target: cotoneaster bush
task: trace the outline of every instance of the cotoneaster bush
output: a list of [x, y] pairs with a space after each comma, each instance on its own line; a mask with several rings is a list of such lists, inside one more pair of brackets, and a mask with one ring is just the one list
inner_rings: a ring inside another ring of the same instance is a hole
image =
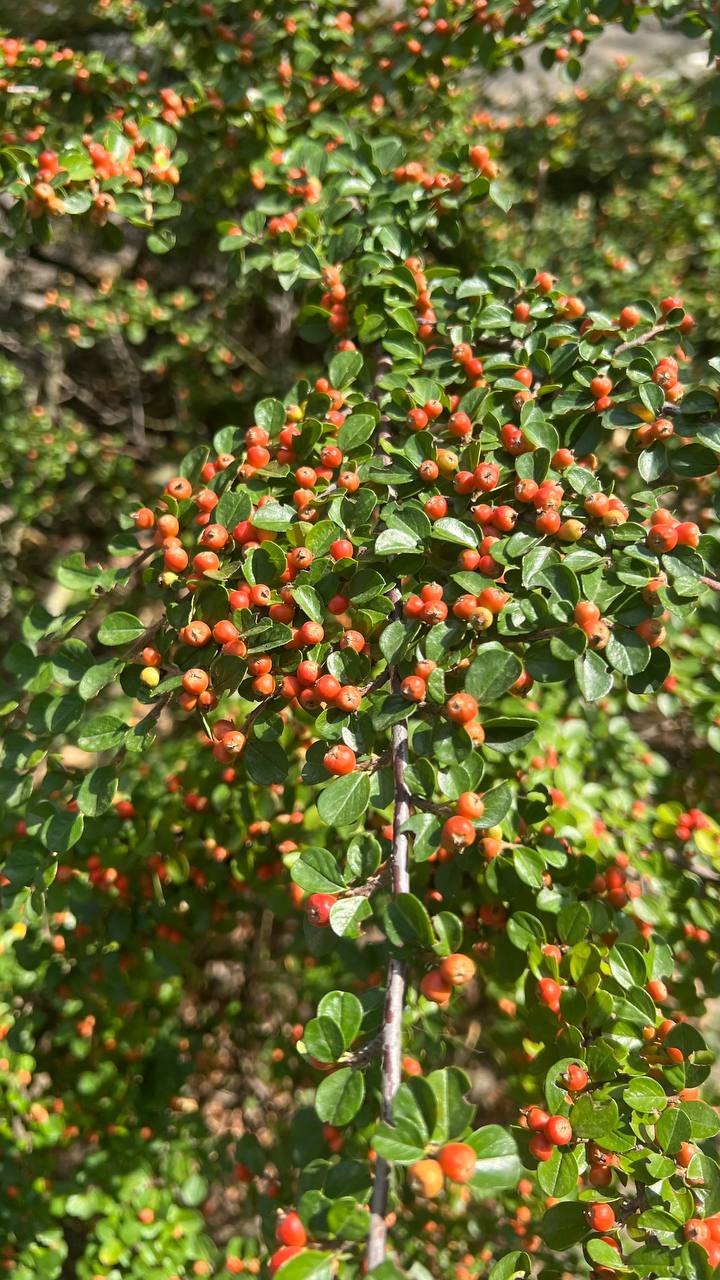
[[[481, 136], [447, 151], [432, 168], [403, 137], [425, 82], [478, 59], [491, 68], [527, 40], [564, 50], [602, 24], [595, 11], [411, 13], [428, 37], [393, 60], [405, 22], [324, 7], [268, 25], [243, 10], [220, 35], [211, 6], [147, 9], [160, 50], [173, 45], [178, 88], [155, 97], [154, 78], [48, 48], [4, 46], [6, 61], [46, 82], [49, 154], [31, 180], [8, 142], [18, 177], [7, 186], [17, 248], [36, 243], [64, 217], [107, 223], [119, 252], [123, 228], [173, 252], [157, 208], [184, 234], [178, 175], [195, 188], [181, 140], [205, 138], [195, 197], [202, 201], [232, 87], [253, 164], [282, 141], [281, 177], [219, 227], [239, 298], [271, 276], [292, 302], [293, 358], [253, 400], [243, 426], [223, 424], [125, 513], [102, 566], [74, 550], [58, 568], [66, 607], [33, 606], [4, 661], [5, 940], [10, 975], [4, 1033], [8, 1131], [5, 1265], [14, 1273], [154, 1280], [266, 1270], [287, 1280], [438, 1275], [509, 1277], [709, 1276], [717, 1263], [720, 1171], [712, 1146], [720, 1121], [699, 1093], [713, 1061], [700, 1026], [717, 987], [717, 820], [701, 773], [673, 770], [673, 745], [642, 736], [673, 676], [669, 652], [694, 649], [713, 616], [718, 550], [709, 504], [717, 462], [717, 361], [693, 350], [694, 326], [678, 295], [623, 297], [600, 313], [538, 263], [454, 259], [481, 202], [509, 203], [496, 162]], [[377, 94], [384, 75], [405, 117], [396, 132]], [[87, 141], [78, 136], [74, 110], [88, 88]], [[343, 47], [349, 62], [329, 73], [327, 54]], [[31, 93], [9, 95], [13, 112], [29, 111]], [[20, 1191], [20, 1160], [31, 1167], [31, 1195]], [[141, 122], [121, 130], [126, 98]], [[193, 103], [179, 66], [193, 66]]]
[[[307, 329], [292, 324], [293, 294], [300, 306], [316, 264], [287, 253], [286, 234], [273, 224], [294, 196], [303, 240], [315, 244], [335, 219], [339, 190], [327, 157], [353, 124], [358, 136], [400, 132], [411, 161], [426, 165], [440, 184], [449, 176], [445, 144], [455, 156], [480, 131], [491, 149], [487, 173], [502, 172], [491, 193], [500, 213], [486, 203], [479, 232], [467, 208], [462, 246], [447, 218], [427, 227], [434, 258], [472, 271], [479, 233], [487, 242], [498, 233], [515, 256], [535, 256], [581, 291], [586, 305], [605, 306], [610, 256], [642, 265], [642, 292], [656, 299], [674, 290], [696, 314], [712, 310], [714, 246], [707, 212], [712, 200], [714, 79], [697, 101], [623, 81], [588, 93], [586, 103], [550, 110], [544, 120], [496, 132], [489, 114], [477, 111], [477, 87], [460, 74], [465, 61], [498, 63], [539, 39], [574, 51], [565, 68], [575, 75], [588, 44], [614, 12], [588, 10], [563, 32], [564, 10], [553, 7], [538, 27], [505, 13], [457, 11], [446, 31], [442, 15], [431, 38], [426, 20], [420, 49], [395, 57], [407, 23], [379, 12], [356, 18], [332, 7], [313, 18], [294, 8], [242, 31], [193, 5], [172, 10], [102, 6], [102, 24], [136, 27], [137, 59], [125, 62], [12, 34], [7, 41], [3, 94], [5, 181], [13, 201], [1, 232], [16, 255], [12, 288], [21, 303], [11, 316], [21, 366], [32, 344], [42, 367], [30, 380], [35, 412], [13, 425], [13, 452], [37, 448], [35, 411], [57, 418], [55, 399], [70, 407], [80, 429], [104, 438], [120, 429], [130, 437], [141, 501], [149, 465], [237, 418], [238, 405], [283, 388], [280, 369], [307, 370]], [[608, 233], [602, 243], [586, 245], [586, 225], [552, 199], [554, 170], [560, 165], [576, 184], [581, 169], [595, 191], [608, 129], [623, 155], [611, 208], [603, 198], [602, 219], [623, 219], [623, 245]], [[651, 168], [643, 219], [626, 218], [626, 187], [634, 197]], [[447, 95], [438, 92], [443, 43], [453, 36], [452, 78]], [[528, 180], [546, 163], [551, 175], [539, 208]], [[655, 264], [649, 270], [647, 237], [628, 228], [652, 217]], [[361, 60], [367, 39], [382, 53], [371, 74]], [[58, 193], [54, 211], [33, 190], [39, 183]], [[96, 525], [102, 518], [103, 498], [86, 487]], [[35, 467], [39, 504], [54, 500]], [[658, 160], [632, 169], [634, 151]], [[220, 68], [212, 87], [203, 88], [208, 66]], [[527, 200], [532, 206], [532, 244], [527, 243]], [[182, 172], [192, 166], [192, 191], [183, 189]], [[692, 118], [704, 123], [688, 147]], [[677, 279], [690, 271], [690, 298]], [[565, 257], [555, 258], [559, 238]]]

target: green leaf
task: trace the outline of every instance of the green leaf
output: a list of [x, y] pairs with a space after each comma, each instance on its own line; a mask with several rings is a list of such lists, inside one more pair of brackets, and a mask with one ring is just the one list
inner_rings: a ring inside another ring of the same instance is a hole
[[100, 569], [87, 567], [82, 552], [74, 552], [63, 560], [58, 568], [56, 576], [59, 583], [70, 591], [88, 594], [102, 581], [102, 573]]
[[372, 907], [366, 897], [357, 896], [341, 899], [333, 904], [330, 913], [330, 926], [336, 935], [354, 938], [359, 937], [361, 932], [360, 925], [363, 920], [372, 915]]
[[3, 865], [3, 874], [10, 883], [11, 888], [16, 890], [41, 883], [41, 874], [47, 862], [45, 855], [38, 850], [33, 850], [16, 847], [10, 852]]
[[346, 862], [346, 872], [348, 879], [357, 880], [364, 882], [376, 871], [382, 859], [382, 850], [379, 840], [369, 833], [361, 833], [352, 839], [347, 849]]
[[529, 1255], [524, 1252], [514, 1251], [500, 1259], [493, 1267], [487, 1280], [519, 1280], [523, 1277], [531, 1275], [532, 1263]]
[[676, 1155], [683, 1143], [689, 1141], [692, 1135], [690, 1119], [679, 1108], [669, 1107], [664, 1110], [655, 1125], [655, 1135], [657, 1143], [664, 1152], [670, 1155]]
[[252, 502], [249, 494], [245, 491], [234, 491], [226, 490], [222, 495], [212, 513], [212, 519], [214, 523], [218, 523], [226, 527], [231, 532], [239, 522], [248, 520], [252, 512]]
[[374, 546], [375, 554], [379, 556], [393, 556], [418, 550], [418, 538], [409, 531], [394, 529], [385, 529], [378, 537]]
[[570, 1065], [585, 1065], [580, 1058], [562, 1058], [555, 1061], [546, 1075], [544, 1086], [545, 1095], [549, 1109], [554, 1113], [563, 1112], [566, 1105], [567, 1089], [564, 1078]]
[[440, 845], [441, 835], [441, 824], [437, 817], [429, 812], [415, 815], [403, 824], [403, 830], [414, 834], [413, 853], [415, 862], [423, 862], [428, 860]]
[[493, 203], [499, 207], [503, 212], [507, 213], [513, 204], [512, 196], [508, 190], [491, 180], [488, 190], [488, 194]]
[[[247, 582], [251, 585], [261, 583], [276, 587], [280, 581], [286, 566], [286, 556], [278, 545], [272, 541], [268, 541], [245, 557], [243, 568], [243, 573]], [[228, 612], [224, 590], [218, 602], [218, 609], [223, 617]]]
[[532, 739], [538, 727], [538, 723], [535, 719], [503, 717], [484, 722], [485, 738], [485, 746], [489, 747], [501, 754], [510, 754], [528, 744]]
[[567, 1196], [576, 1188], [578, 1180], [578, 1163], [574, 1152], [555, 1148], [549, 1161], [539, 1163], [537, 1172], [538, 1182], [542, 1191], [547, 1195], [557, 1199], [561, 1199]]
[[513, 864], [518, 877], [526, 884], [535, 889], [542, 888], [545, 863], [544, 858], [538, 850], [525, 847], [519, 847], [514, 849], [512, 857]]
[[278, 1280], [333, 1280], [335, 1269], [335, 1262], [334, 1255], [328, 1252], [316, 1250], [308, 1250], [293, 1257], [282, 1264], [276, 1273]]
[[93, 699], [101, 690], [114, 681], [123, 669], [123, 663], [115, 657], [100, 663], [95, 664], [85, 671], [78, 685], [78, 692], [81, 698], [86, 701]]
[[80, 810], [86, 816], [95, 817], [104, 812], [111, 807], [118, 785], [117, 769], [111, 765], [98, 768], [86, 775], [77, 793], [77, 803]]
[[341, 537], [343, 530], [331, 520], [322, 520], [310, 527], [305, 537], [305, 544], [315, 557], [321, 557], [327, 554], [333, 541]]
[[648, 977], [646, 961], [642, 953], [635, 948], [628, 944], [619, 944], [612, 947], [608, 954], [607, 961], [613, 978], [624, 987], [643, 986]]
[[84, 712], [84, 705], [81, 698], [76, 694], [70, 693], [52, 700], [45, 710], [44, 721], [49, 732], [54, 735], [63, 733], [82, 719]]
[[394, 665], [403, 655], [411, 641], [418, 634], [418, 629], [414, 624], [397, 620], [385, 627], [380, 636], [379, 643], [381, 651], [387, 662]]
[[285, 424], [286, 416], [284, 405], [278, 399], [266, 398], [257, 403], [255, 407], [254, 420], [256, 424], [272, 434], [281, 430]]
[[678, 1233], [682, 1224], [681, 1220], [668, 1211], [656, 1206], [640, 1214], [637, 1220], [637, 1228], [650, 1232], [657, 1237], [658, 1243], [673, 1250], [677, 1247]]
[[590, 929], [591, 918], [590, 913], [586, 905], [580, 902], [575, 902], [568, 905], [561, 910], [558, 916], [558, 934], [560, 941], [568, 945], [572, 945], [587, 937]]
[[618, 1105], [611, 1099], [604, 1100], [588, 1094], [580, 1097], [573, 1105], [570, 1116], [574, 1133], [579, 1137], [598, 1140], [616, 1130], [619, 1120]]
[[377, 424], [375, 418], [367, 414], [350, 414], [343, 423], [337, 436], [338, 447], [346, 454], [351, 454], [360, 446], [370, 439], [376, 430]]
[[402, 893], [393, 896], [387, 903], [384, 916], [384, 925], [388, 938], [394, 946], [403, 947], [407, 942], [431, 948], [434, 942], [434, 936], [429, 915], [426, 909], [419, 899], [410, 893]]
[[425, 1153], [426, 1141], [419, 1138], [415, 1129], [405, 1124], [391, 1125], [383, 1123], [376, 1128], [372, 1145], [377, 1154], [389, 1161], [397, 1164], [406, 1165], [421, 1159]]
[[705, 1102], [699, 1100], [682, 1103], [680, 1110], [690, 1119], [692, 1139], [697, 1142], [706, 1140], [717, 1135], [720, 1130], [720, 1120], [715, 1109]]
[[545, 930], [540, 920], [525, 912], [515, 912], [507, 922], [507, 936], [512, 945], [521, 951], [526, 952], [535, 941], [544, 943], [546, 939]]
[[365, 1240], [368, 1234], [370, 1219], [369, 1209], [359, 1205], [354, 1195], [350, 1195], [335, 1200], [329, 1209], [327, 1215], [328, 1233], [338, 1239], [360, 1241]]
[[286, 749], [278, 742], [252, 737], [246, 746], [243, 758], [249, 778], [259, 786], [270, 786], [284, 783], [288, 773], [289, 763]]
[[465, 688], [480, 704], [494, 702], [499, 698], [512, 686], [522, 673], [522, 663], [516, 655], [499, 643], [491, 642], [481, 646], [466, 675]]
[[90, 752], [99, 752], [121, 746], [124, 741], [127, 730], [126, 724], [116, 716], [107, 714], [96, 717], [88, 722], [84, 730], [78, 737], [78, 745], [82, 750]]
[[255, 511], [252, 517], [253, 528], [257, 529], [282, 532], [292, 523], [295, 517], [294, 509], [279, 502], [271, 500]]
[[437, 1105], [435, 1095], [427, 1079], [423, 1077], [414, 1077], [400, 1086], [395, 1096], [393, 1104], [393, 1117], [396, 1124], [414, 1130], [418, 1138], [424, 1143], [428, 1142], [437, 1122]]
[[97, 637], [99, 642], [106, 646], [113, 646], [129, 644], [138, 639], [145, 634], [146, 626], [134, 615], [120, 611], [109, 614], [103, 620], [98, 630]]
[[614, 1009], [615, 1015], [618, 1019], [641, 1027], [655, 1025], [656, 1013], [655, 1004], [647, 992], [639, 986], [632, 986], [625, 988], [618, 984]]
[[328, 372], [330, 382], [333, 388], [343, 390], [356, 379], [363, 367], [363, 357], [358, 351], [341, 352], [334, 356], [330, 362]]
[[335, 1062], [341, 1057], [345, 1050], [345, 1044], [341, 1029], [333, 1019], [321, 1016], [310, 1020], [305, 1027], [303, 1035], [303, 1042], [306, 1050], [312, 1057], [321, 1062]]
[[398, 360], [410, 360], [419, 366], [422, 362], [425, 354], [422, 344], [410, 335], [400, 329], [391, 329], [382, 339], [382, 346], [387, 352]]
[[500, 824], [510, 811], [513, 800], [513, 791], [509, 782], [503, 782], [483, 794], [484, 811], [482, 818], [483, 825], [488, 828]]
[[442, 1144], [461, 1137], [471, 1124], [475, 1110], [474, 1104], [466, 1100], [471, 1088], [471, 1082], [465, 1073], [456, 1066], [431, 1072], [426, 1079], [435, 1097], [437, 1109], [437, 1118], [431, 1137], [432, 1142]]
[[646, 642], [635, 632], [622, 627], [615, 627], [611, 632], [605, 651], [608, 660], [614, 669], [627, 676], [636, 674], [644, 669], [650, 660], [651, 651]]
[[476, 530], [464, 522], [452, 517], [443, 517], [434, 522], [432, 527], [431, 536], [439, 539], [470, 548], [476, 548], [479, 540]]
[[[664, 444], [658, 441], [651, 445], [651, 447], [642, 451], [638, 459], [638, 471], [643, 480], [650, 484], [659, 479], [667, 469], [668, 463], [668, 452]], [[660, 397], [662, 402], [662, 392]]]
[[714, 474], [717, 464], [717, 457], [712, 450], [702, 445], [687, 445], [672, 453], [670, 458], [671, 468], [675, 475], [684, 478], [691, 478]]
[[360, 1071], [349, 1068], [341, 1068], [321, 1082], [316, 1093], [315, 1106], [319, 1119], [324, 1123], [340, 1126], [349, 1124], [361, 1107], [364, 1097], [364, 1078]]
[[586, 1235], [588, 1230], [585, 1215], [585, 1206], [576, 1202], [564, 1202], [552, 1206], [541, 1219], [538, 1228], [540, 1235], [552, 1251], [564, 1251], [581, 1240]]
[[64, 685], [77, 685], [93, 662], [93, 657], [88, 647], [83, 641], [71, 637], [63, 642], [54, 653], [52, 660], [53, 675], [56, 681]]
[[578, 686], [583, 697], [590, 702], [596, 701], [606, 696], [613, 687], [613, 676], [600, 654], [588, 648], [575, 662], [575, 673]]
[[[292, 629], [285, 624], [276, 622], [269, 618], [262, 618], [256, 625], [248, 627], [244, 633], [244, 638], [247, 644], [249, 655], [259, 651], [263, 653], [268, 650], [285, 646], [292, 636]], [[213, 664], [213, 674], [215, 671], [215, 664]], [[220, 661], [225, 661], [221, 657]]]
[[600, 1266], [609, 1267], [615, 1275], [619, 1256], [617, 1250], [602, 1237], [593, 1237], [584, 1245], [589, 1260], [596, 1262]]
[[[387, 1259], [374, 1268], [368, 1274], [372, 1276], [374, 1280], [406, 1280], [405, 1273], [401, 1271], [394, 1263]], [[425, 1280], [419, 1276], [418, 1280]]]
[[65, 810], [57, 810], [50, 815], [43, 825], [41, 832], [42, 843], [49, 851], [61, 854], [65, 853], [74, 846], [83, 834], [84, 820], [82, 813]]
[[458, 917], [450, 912], [440, 912], [431, 918], [434, 931], [438, 939], [433, 948], [436, 954], [446, 956], [457, 952], [462, 943], [463, 933], [462, 923]]
[[487, 1125], [471, 1135], [467, 1140], [476, 1152], [477, 1159], [475, 1172], [469, 1184], [473, 1191], [481, 1195], [486, 1196], [515, 1185], [522, 1173], [522, 1168], [514, 1138], [508, 1131], [497, 1125]]
[[703, 1152], [698, 1152], [691, 1160], [687, 1170], [687, 1177], [691, 1185], [702, 1188], [700, 1194], [703, 1211], [701, 1216], [706, 1217], [712, 1216], [720, 1211], [720, 1168], [715, 1160]]
[[349, 1049], [359, 1032], [363, 1015], [363, 1009], [358, 997], [349, 992], [333, 991], [328, 993], [323, 997], [318, 1006], [318, 1015], [331, 1018], [339, 1027], [343, 1038], [345, 1048]]
[[345, 882], [336, 860], [330, 852], [317, 846], [304, 849], [292, 868], [291, 877], [307, 893], [336, 893], [345, 889]]
[[370, 803], [371, 781], [368, 772], [356, 772], [336, 779], [320, 794], [317, 804], [319, 814], [323, 822], [330, 826], [342, 827], [355, 825], [366, 811]]

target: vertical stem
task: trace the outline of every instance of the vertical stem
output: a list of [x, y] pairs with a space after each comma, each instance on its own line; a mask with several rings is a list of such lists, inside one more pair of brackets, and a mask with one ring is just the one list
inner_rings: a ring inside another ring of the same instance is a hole
[[[402, 1047], [402, 1025], [406, 980], [405, 963], [392, 955], [388, 965], [382, 1036], [382, 1065], [381, 1108], [383, 1121], [392, 1122], [392, 1103], [401, 1079]], [[392, 729], [391, 746], [394, 787], [393, 835], [390, 862], [392, 892], [396, 894], [409, 892], [408, 851], [408, 836], [402, 829], [409, 816], [409, 805], [405, 774], [408, 757], [408, 732], [406, 723], [398, 723]], [[371, 1202], [371, 1217], [367, 1253], [367, 1264], [370, 1272], [384, 1260], [387, 1232], [385, 1219], [388, 1205], [391, 1169], [387, 1161], [378, 1155], [375, 1167], [375, 1178]], [[394, 669], [391, 674], [393, 691], [398, 691], [399, 679]], [[393, 592], [398, 600], [401, 593]]]
[[[389, 1124], [392, 1120], [392, 1103], [401, 1080], [402, 1048], [402, 1024], [406, 984], [405, 962], [392, 955], [388, 963], [381, 1047], [381, 1118]], [[405, 773], [408, 760], [408, 725], [403, 722], [393, 726], [391, 733], [391, 753], [394, 789], [393, 835], [390, 856], [391, 894], [409, 892], [408, 849], [408, 836], [402, 829], [410, 815], [409, 797], [405, 780]], [[376, 1159], [367, 1252], [367, 1265], [369, 1273], [382, 1263], [385, 1257], [387, 1236], [386, 1218], [389, 1198], [391, 1165], [379, 1155]], [[382, 354], [377, 361], [375, 391], [380, 378], [392, 369], [392, 359]], [[401, 617], [402, 592], [396, 586], [388, 595], [394, 606], [392, 617]], [[390, 667], [391, 690], [398, 694], [401, 681], [395, 667]], [[390, 438], [388, 419], [380, 418], [379, 441]], [[393, 486], [388, 486], [388, 497], [394, 500], [397, 496]], [[383, 455], [384, 465], [390, 465], [390, 457]]]

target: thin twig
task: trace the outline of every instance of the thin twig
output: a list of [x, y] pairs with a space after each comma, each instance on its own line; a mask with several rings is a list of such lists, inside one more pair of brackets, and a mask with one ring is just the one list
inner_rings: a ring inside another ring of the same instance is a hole
[[444, 817], [451, 815], [453, 811], [450, 805], [442, 805], [413, 794], [410, 799], [413, 807], [422, 811], [432, 813]]
[[353, 1053], [347, 1054], [342, 1056], [338, 1061], [344, 1066], [349, 1066], [355, 1068], [361, 1068], [368, 1065], [379, 1053], [381, 1048], [382, 1038], [381, 1034], [378, 1034], [361, 1049]]
[[363, 897], [368, 898], [379, 888], [383, 886], [389, 879], [389, 868], [387, 863], [383, 863], [376, 873], [370, 877], [365, 883], [359, 886], [350, 888], [337, 895], [342, 899]]
[[615, 348], [613, 354], [616, 355], [636, 346], [645, 344], [666, 331], [665, 323], [655, 326], [644, 334], [620, 344]]

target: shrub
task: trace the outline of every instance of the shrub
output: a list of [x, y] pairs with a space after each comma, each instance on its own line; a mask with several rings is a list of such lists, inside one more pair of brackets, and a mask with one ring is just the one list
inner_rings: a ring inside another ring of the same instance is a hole
[[[155, 1279], [261, 1271], [291, 1280], [377, 1275], [522, 1277], [710, 1275], [720, 1254], [716, 1110], [699, 1096], [713, 1059], [699, 1025], [718, 984], [717, 834], [705, 748], [717, 748], [708, 642], [716, 636], [718, 545], [710, 502], [717, 465], [718, 361], [692, 346], [695, 326], [679, 295], [619, 297], [603, 310], [562, 288], [545, 261], [478, 257], [478, 209], [509, 211], [512, 186], [482, 135], [466, 136], [462, 68], [500, 65], [536, 41], [573, 76], [601, 17], [590, 7], [378, 14], [328, 4], [273, 14], [195, 3], [127, 7], [138, 33], [132, 66], [9, 38], [2, 45], [8, 69], [8, 227], [16, 252], [97, 234], [103, 251], [214, 260], [212, 234], [229, 264], [222, 287], [201, 298], [194, 281], [158, 295], [137, 276], [46, 301], [81, 330], [72, 340], [115, 344], [141, 433], [144, 401], [125, 342], [144, 345], [143, 307], [155, 329], [145, 372], [163, 364], [162, 329], [193, 356], [176, 369], [190, 409], [178, 438], [191, 448], [138, 481], [144, 505], [122, 512], [103, 564], [74, 548], [56, 568], [64, 599], [28, 608], [5, 658], [2, 894], [7, 913], [3, 1080], [9, 1116], [3, 1216], [6, 1268], [20, 1275]], [[221, 370], [242, 362], [251, 376], [228, 400]], [[211, 448], [194, 420], [217, 412]], [[704, 15], [679, 7], [687, 28], [701, 32]], [[186, 305], [193, 312], [192, 333], [175, 324]], [[242, 329], [244, 308], [267, 329]], [[152, 72], [139, 64], [153, 36]]]

